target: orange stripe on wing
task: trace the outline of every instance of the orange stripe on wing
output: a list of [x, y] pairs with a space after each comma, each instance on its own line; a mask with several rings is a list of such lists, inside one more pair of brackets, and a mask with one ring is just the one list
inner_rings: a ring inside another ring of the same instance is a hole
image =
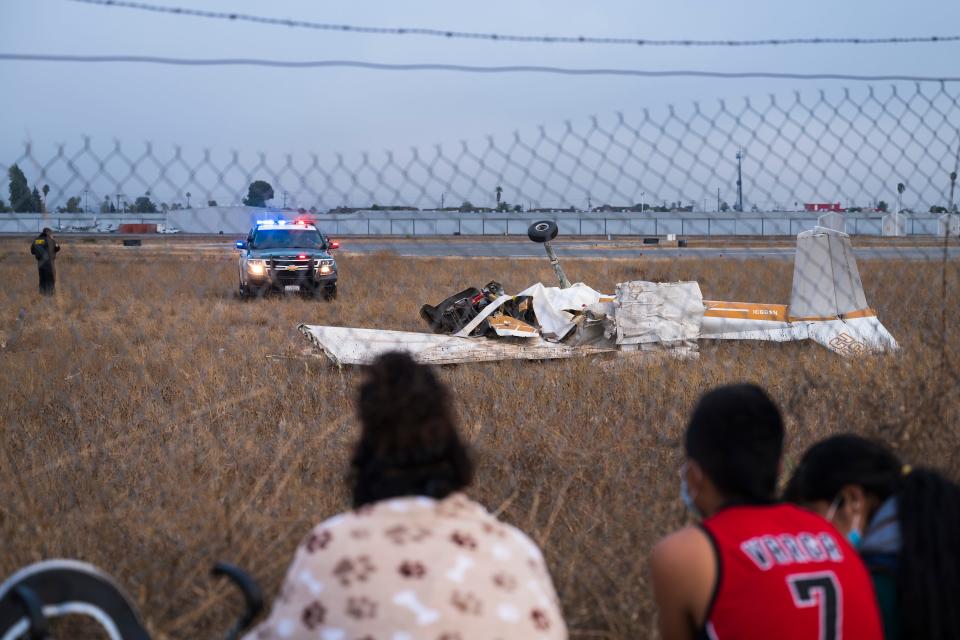
[[704, 300], [706, 317], [756, 320], [785, 322], [788, 317], [788, 309], [786, 305]]
[[811, 322], [837, 320], [837, 319], [844, 320], [868, 317], [876, 317], [876, 311], [870, 308], [865, 308], [863, 309], [854, 311], [836, 316], [791, 317], [789, 317], [789, 321], [802, 321]]

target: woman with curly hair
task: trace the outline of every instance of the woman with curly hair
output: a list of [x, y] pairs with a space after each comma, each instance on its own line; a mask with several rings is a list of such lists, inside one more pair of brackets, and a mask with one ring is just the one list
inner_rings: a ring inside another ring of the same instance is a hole
[[390, 353], [379, 357], [369, 369], [357, 403], [362, 430], [352, 458], [349, 476], [354, 510], [330, 518], [313, 529], [298, 548], [270, 617], [246, 637], [250, 640], [324, 638], [346, 640], [369, 638], [378, 640], [553, 639], [568, 637], [555, 591], [540, 550], [524, 533], [498, 520], [461, 492], [472, 482], [472, 460], [457, 431], [450, 394], [429, 367], [414, 362], [408, 354]]

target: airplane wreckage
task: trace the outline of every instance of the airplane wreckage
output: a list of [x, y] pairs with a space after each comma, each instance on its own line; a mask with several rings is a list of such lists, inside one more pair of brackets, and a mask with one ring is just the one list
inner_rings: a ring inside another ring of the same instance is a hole
[[499, 283], [493, 281], [481, 290], [469, 288], [445, 299], [438, 306], [424, 305], [420, 314], [434, 333], [309, 325], [300, 325], [300, 330], [335, 364], [364, 365], [387, 351], [405, 351], [422, 363], [443, 364], [519, 359], [536, 360], [577, 357], [609, 352], [667, 351], [682, 357], [696, 356], [698, 340], [748, 340], [781, 342], [811, 340], [844, 357], [897, 349], [897, 344], [866, 301], [848, 234], [820, 227], [798, 234], [790, 303], [786, 305], [704, 300], [698, 282], [625, 282], [617, 285], [613, 294], [603, 294], [582, 283], [570, 284], [550, 244], [559, 231], [552, 221], [541, 221], [529, 226], [529, 239], [543, 245], [561, 284], [557, 288], [538, 283], [514, 295], [507, 294]]

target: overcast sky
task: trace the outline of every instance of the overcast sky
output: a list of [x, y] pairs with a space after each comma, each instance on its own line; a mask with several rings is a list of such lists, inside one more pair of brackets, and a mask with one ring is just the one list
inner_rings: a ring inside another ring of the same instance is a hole
[[[801, 90], [810, 92], [852, 83], [740, 80], [644, 79], [621, 77], [582, 78], [536, 74], [480, 75], [433, 72], [406, 73], [341, 69], [191, 68], [128, 64], [95, 65], [0, 61], [0, 156], [7, 162], [30, 139], [41, 154], [59, 141], [74, 143], [85, 133], [104, 146], [115, 138], [126, 142], [278, 153], [402, 149], [506, 134], [622, 110], [628, 114], [665, 105]], [[126, 54], [196, 57], [260, 57], [278, 59], [351, 59], [382, 62], [441, 62], [477, 65], [536, 64], [588, 67], [940, 75], [960, 73], [960, 44], [793, 46], [735, 49], [523, 44], [438, 39], [414, 36], [354, 35], [142, 12], [77, 4], [63, 0], [0, 0], [0, 51], [29, 53]], [[488, 0], [470, 3], [445, 0], [351, 1], [154, 0], [164, 4], [369, 26], [404, 26], [512, 33], [678, 38], [757, 38], [951, 35], [960, 30], [960, 1], [916, 0], [908, 4], [891, 0], [806, 0], [799, 2], [757, 0], [644, 2], [635, 0]]]

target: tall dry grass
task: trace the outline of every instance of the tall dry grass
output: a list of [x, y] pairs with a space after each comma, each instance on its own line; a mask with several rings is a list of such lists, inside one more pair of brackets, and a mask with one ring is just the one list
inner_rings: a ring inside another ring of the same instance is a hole
[[[0, 241], [0, 395], [3, 404], [0, 467], [0, 574], [41, 558], [76, 557], [103, 567], [127, 587], [157, 638], [218, 637], [239, 605], [233, 592], [206, 575], [215, 560], [230, 560], [252, 571], [272, 597], [298, 540], [312, 524], [346, 508], [345, 465], [356, 431], [352, 399], [362, 371], [336, 369], [303, 354], [306, 342], [296, 330], [298, 322], [423, 330], [416, 310], [463, 286], [499, 279], [509, 291], [554, 277], [546, 261], [419, 259], [341, 255], [341, 298], [332, 304], [286, 296], [243, 304], [234, 298], [236, 260], [225, 253], [171, 254], [162, 246], [125, 250], [106, 240], [95, 244], [63, 240], [57, 297], [38, 299], [35, 268], [23, 240]], [[677, 482], [684, 420], [700, 392], [716, 384], [749, 379], [764, 385], [785, 410], [789, 435], [784, 468], [789, 471], [806, 445], [835, 431], [854, 431], [884, 438], [911, 461], [960, 473], [957, 388], [960, 279], [958, 263], [862, 262], [867, 297], [903, 347], [899, 354], [844, 360], [813, 344], [705, 344], [697, 362], [655, 357], [615, 357], [535, 363], [509, 362], [443, 368], [439, 374], [456, 392], [461, 425], [480, 461], [472, 495], [533, 536], [544, 547], [574, 638], [635, 638], [655, 635], [646, 556], [655, 539], [686, 521]], [[627, 279], [698, 279], [706, 297], [776, 302], [788, 300], [792, 265], [784, 261], [644, 260], [566, 260], [567, 274], [603, 290]]]

